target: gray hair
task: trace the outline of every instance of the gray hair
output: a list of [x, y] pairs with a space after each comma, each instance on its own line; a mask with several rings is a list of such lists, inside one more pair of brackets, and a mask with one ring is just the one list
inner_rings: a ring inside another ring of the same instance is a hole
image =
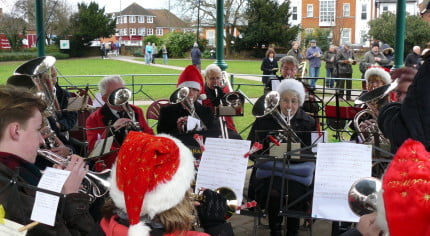
[[285, 56], [280, 59], [281, 66], [282, 68], [282, 65], [286, 63], [290, 63], [294, 64], [297, 69], [298, 67], [298, 61], [292, 56]]
[[99, 90], [102, 96], [106, 95], [107, 88], [110, 83], [116, 82], [123, 83], [121, 84], [125, 85], [125, 81], [118, 75], [113, 75], [115, 76], [108, 76], [103, 78], [99, 83]]
[[196, 41], [193, 46], [194, 47], [198, 47], [198, 43]]
[[205, 78], [209, 73], [214, 72], [222, 73], [222, 72], [219, 66], [215, 64], [211, 64], [207, 66], [204, 73]]

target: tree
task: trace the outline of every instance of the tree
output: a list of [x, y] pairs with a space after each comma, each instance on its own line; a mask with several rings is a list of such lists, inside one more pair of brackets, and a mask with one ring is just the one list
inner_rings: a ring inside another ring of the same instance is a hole
[[111, 17], [105, 14], [105, 8], [100, 9], [97, 3], [92, 2], [88, 4], [82, 3], [78, 3], [78, 13], [73, 14], [70, 21], [71, 23], [69, 34], [73, 36], [71, 36], [71, 50], [72, 56], [81, 56], [83, 52], [86, 48], [90, 46], [90, 41], [103, 37], [110, 37], [115, 33], [116, 21]]
[[[216, 9], [217, 7], [216, 0], [177, 0], [177, 4], [175, 4], [179, 9], [182, 16], [194, 16], [192, 17], [184, 17], [191, 21], [196, 22], [198, 21], [197, 16], [199, 15], [201, 25], [208, 25], [215, 26], [216, 22]], [[226, 51], [226, 56], [231, 55], [231, 42], [235, 41], [235, 37], [234, 33], [235, 29], [243, 23], [243, 18], [244, 14], [243, 7], [247, 0], [224, 0], [224, 19], [225, 35], [224, 35]], [[200, 8], [200, 14], [197, 12]]]
[[[43, 15], [44, 22], [45, 36], [49, 43], [53, 35], [64, 35], [69, 24], [69, 19], [71, 15], [71, 8], [65, 1], [53, 0], [46, 0], [44, 7], [44, 17]], [[15, 16], [23, 19], [24, 20], [34, 29], [36, 25], [35, 12], [35, 0], [18, 0], [14, 5], [13, 11]]]
[[[376, 39], [388, 44], [394, 46], [395, 42], [396, 24], [396, 15], [389, 12], [385, 12], [378, 18], [369, 22], [370, 29], [368, 33], [374, 39]], [[423, 46], [427, 43], [430, 36], [430, 27], [428, 27], [428, 23], [424, 21], [418, 16], [406, 16], [406, 29], [407, 29], [405, 37], [405, 54], [409, 50], [415, 45], [419, 45]]]
[[12, 50], [14, 51], [19, 50], [22, 46], [22, 41], [24, 37], [25, 34], [26, 36], [26, 29], [27, 25], [25, 21], [20, 18], [18, 18], [14, 16], [6, 14], [3, 14], [0, 18], [0, 31], [5, 34], [5, 35], [9, 42]]
[[251, 0], [246, 13], [248, 20], [248, 26], [244, 28], [243, 32], [244, 36], [243, 40], [248, 47], [260, 47], [263, 45], [275, 44], [280, 45], [287, 45], [296, 38], [300, 30], [298, 26], [291, 27], [288, 23], [288, 18], [290, 17], [289, 8], [289, 1], [284, 1], [281, 5], [275, 0]]
[[192, 47], [195, 40], [195, 34], [191, 33], [174, 32], [170, 32], [162, 37], [161, 41], [166, 45], [170, 57], [183, 57], [187, 51], [188, 52]]
[[327, 51], [329, 47], [330, 42], [329, 41], [330, 29], [326, 29], [316, 28], [313, 32], [305, 35], [304, 37], [304, 41], [302, 45], [309, 45], [310, 40], [314, 39], [315, 40], [317, 41], [317, 46], [320, 47], [323, 52]]

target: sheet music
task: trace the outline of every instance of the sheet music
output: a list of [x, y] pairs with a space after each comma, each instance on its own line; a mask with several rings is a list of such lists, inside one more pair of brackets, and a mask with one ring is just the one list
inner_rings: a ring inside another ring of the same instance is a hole
[[276, 79], [272, 79], [274, 80], [271, 80], [271, 85], [272, 91], [277, 91], [278, 88], [280, 84], [280, 80]]
[[187, 129], [188, 131], [195, 130], [200, 131], [202, 129], [200, 124], [200, 120], [192, 116], [188, 116], [187, 121]]
[[[58, 205], [59, 200], [59, 196], [57, 196], [50, 194], [37, 191], [33, 208], [31, 216], [31, 220], [36, 221], [52, 226], [54, 226]], [[39, 182], [38, 187], [44, 189], [49, 190], [60, 193], [65, 182], [70, 174], [70, 171], [58, 169], [47, 167], [44, 172]]]
[[372, 145], [349, 143], [319, 143], [316, 162], [315, 181], [314, 188], [312, 212], [312, 217], [340, 221], [344, 221], [357, 222], [359, 218], [350, 209], [348, 203], [348, 192], [353, 183], [360, 178], [371, 176], [371, 161]]
[[[328, 140], [327, 131], [323, 130], [325, 131], [316, 132], [312, 132], [311, 135], [311, 143], [313, 144], [324, 143], [328, 142]], [[312, 148], [312, 152], [316, 153], [317, 151], [317, 146], [316, 146]]]
[[[288, 152], [287, 151], [287, 143], [280, 143], [280, 146], [274, 145], [270, 148], [269, 155], [271, 156], [275, 156], [278, 158], [284, 158], [284, 153]], [[301, 147], [300, 143], [291, 143], [291, 150], [296, 150], [301, 148]], [[300, 152], [295, 152], [294, 155], [291, 155], [291, 159], [300, 159]]]
[[237, 196], [238, 206], [241, 205], [246, 174], [248, 159], [243, 156], [249, 151], [251, 142], [248, 140], [222, 139], [218, 138], [206, 138], [205, 147], [202, 157], [197, 175], [196, 186], [196, 193], [201, 187], [213, 190], [220, 187], [227, 187], [233, 190]]
[[24, 236], [27, 234], [27, 230], [25, 230], [21, 232], [18, 231], [23, 225], [7, 219], [4, 219], [4, 224], [0, 224], [0, 235], [15, 236]]
[[103, 151], [102, 150], [105, 139], [99, 139], [97, 140], [93, 150], [90, 154], [88, 158], [90, 158], [103, 155], [109, 152], [110, 152], [111, 148], [114, 138], [113, 136], [108, 136]]

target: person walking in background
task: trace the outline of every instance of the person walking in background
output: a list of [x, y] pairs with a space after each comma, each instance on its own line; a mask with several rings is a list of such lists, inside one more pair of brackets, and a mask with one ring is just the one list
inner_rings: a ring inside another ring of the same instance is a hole
[[152, 43], [152, 51], [153, 49], [152, 58], [152, 64], [155, 64], [155, 58], [158, 54], [158, 49], [155, 43]]
[[327, 88], [333, 88], [334, 86], [334, 79], [331, 78], [333, 77], [337, 77], [337, 75], [335, 76], [333, 76], [333, 72], [335, 65], [336, 50], [336, 46], [334, 45], [330, 45], [329, 49], [324, 55], [323, 59], [326, 63], [325, 67], [326, 69], [326, 77], [325, 84]]
[[163, 64], [168, 64], [168, 54], [167, 49], [165, 44], [163, 44], [162, 47], [161, 51], [162, 51], [163, 60]]
[[310, 47], [307, 49], [306, 54], [306, 59], [308, 59], [310, 64], [309, 67], [309, 76], [313, 78], [311, 79], [310, 80], [310, 85], [313, 90], [315, 88], [316, 80], [319, 76], [320, 66], [321, 68], [321, 62], [322, 50], [318, 47], [316, 45], [316, 40], [314, 40], [314, 39], [310, 41]]
[[104, 43], [101, 43], [100, 48], [101, 54], [101, 58], [104, 59], [106, 55], [106, 49]]
[[152, 59], [152, 55], [153, 49], [150, 42], [148, 42], [145, 48], [145, 62], [148, 66], [151, 63]]
[[263, 60], [260, 68], [263, 72], [262, 83], [265, 85], [271, 76], [269, 75], [276, 76], [276, 72], [278, 71], [278, 66], [276, 58], [275, 59], [276, 54], [274, 49], [273, 48], [269, 48], [266, 52], [266, 56]]
[[407, 67], [411, 67], [417, 69], [418, 69], [420, 65], [422, 60], [421, 57], [421, 48], [418, 46], [414, 46], [413, 48], [413, 52], [410, 53], [406, 56], [405, 61], [405, 66]]
[[195, 42], [191, 51], [192, 64], [197, 67], [200, 72], [201, 70], [201, 52], [199, 48], [198, 49], [198, 44], [199, 43]]
[[292, 44], [292, 48], [287, 52], [287, 56], [292, 56], [298, 61], [299, 65], [305, 58], [303, 54], [300, 50], [300, 45], [298, 41], [293, 41]]
[[[342, 97], [346, 91], [346, 100], [352, 100], [351, 98], [352, 80], [351, 81], [353, 71], [352, 66], [356, 64], [354, 53], [352, 49], [351, 48], [351, 43], [347, 42], [346, 42], [342, 48], [338, 50], [335, 60], [337, 64], [338, 74], [338, 78], [343, 78], [340, 80], [338, 80], [337, 86], [340, 97]], [[345, 82], [346, 84], [346, 89], [345, 88]]]

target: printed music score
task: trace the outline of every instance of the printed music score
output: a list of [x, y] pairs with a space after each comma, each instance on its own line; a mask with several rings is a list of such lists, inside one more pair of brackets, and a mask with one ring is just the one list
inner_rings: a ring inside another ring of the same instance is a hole
[[348, 192], [354, 182], [362, 177], [371, 177], [371, 164], [372, 146], [368, 145], [351, 143], [319, 143], [317, 149], [317, 153], [315, 177], [312, 212], [312, 217], [338, 221], [358, 222], [359, 217], [354, 214], [350, 209], [348, 202]]
[[251, 142], [248, 140], [222, 139], [218, 138], [206, 138], [205, 146], [205, 150], [202, 155], [202, 157], [197, 175], [196, 186], [196, 193], [201, 187], [214, 190], [220, 187], [227, 187], [233, 190], [237, 196], [238, 205], [241, 205], [248, 161], [248, 159], [242, 156], [249, 151]]

